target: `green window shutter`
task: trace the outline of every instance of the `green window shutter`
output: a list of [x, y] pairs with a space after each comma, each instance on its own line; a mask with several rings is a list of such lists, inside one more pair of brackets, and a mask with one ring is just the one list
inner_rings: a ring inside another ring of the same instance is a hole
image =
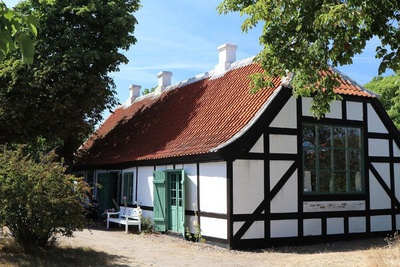
[[154, 205], [154, 213], [153, 218], [155, 226], [155, 230], [163, 232], [167, 231], [167, 225], [166, 204], [167, 200], [166, 191], [166, 171], [154, 171], [153, 183]]
[[186, 198], [185, 187], [185, 172], [183, 169], [181, 173], [182, 177], [181, 183], [182, 187], [181, 186], [182, 190], [182, 212], [180, 218], [181, 222], [179, 225], [179, 232], [182, 233], [183, 237], [185, 237], [185, 217], [185, 202]]

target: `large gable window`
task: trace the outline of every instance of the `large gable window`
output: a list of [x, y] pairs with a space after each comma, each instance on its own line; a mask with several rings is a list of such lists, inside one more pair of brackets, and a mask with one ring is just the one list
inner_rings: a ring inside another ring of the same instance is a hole
[[359, 193], [364, 192], [364, 185], [362, 171], [362, 152], [362, 129], [358, 127], [337, 126], [313, 124], [304, 124], [302, 128], [303, 138], [303, 187], [304, 193], [328, 194], [335, 193], [343, 194], [350, 193]]

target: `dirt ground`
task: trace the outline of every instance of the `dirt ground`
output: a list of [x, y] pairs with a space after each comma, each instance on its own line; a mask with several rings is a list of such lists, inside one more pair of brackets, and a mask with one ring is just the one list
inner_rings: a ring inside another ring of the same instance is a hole
[[388, 245], [383, 237], [358, 241], [328, 243], [296, 247], [283, 247], [259, 251], [235, 251], [216, 246], [206, 244], [189, 242], [179, 238], [162, 234], [141, 235], [133, 231], [127, 234], [124, 233], [124, 228], [115, 227], [107, 230], [102, 225], [90, 230], [85, 230], [81, 232], [76, 232], [74, 238], [62, 238], [58, 241], [60, 246], [71, 247], [88, 247], [97, 251], [105, 252], [115, 259], [115, 266], [193, 266], [197, 265], [208, 266], [332, 266], [400, 266], [400, 259], [384, 262], [376, 255]]

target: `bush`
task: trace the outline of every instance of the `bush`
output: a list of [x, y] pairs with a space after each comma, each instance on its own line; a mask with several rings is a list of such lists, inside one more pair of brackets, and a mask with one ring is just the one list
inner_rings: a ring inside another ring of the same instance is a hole
[[53, 153], [48, 154], [32, 155], [25, 151], [26, 147], [21, 146], [14, 150], [8, 150], [4, 147], [0, 147], [0, 228], [6, 226], [17, 243], [26, 250], [48, 246], [57, 236], [61, 235], [71, 237], [74, 230], [81, 230], [86, 224], [84, 209], [81, 202], [89, 191], [89, 187], [81, 180], [71, 175], [65, 174], [65, 167], [59, 162], [54, 161], [55, 157]]
[[145, 234], [149, 234], [154, 232], [154, 224], [150, 217], [145, 217], [141, 215], [141, 232]]

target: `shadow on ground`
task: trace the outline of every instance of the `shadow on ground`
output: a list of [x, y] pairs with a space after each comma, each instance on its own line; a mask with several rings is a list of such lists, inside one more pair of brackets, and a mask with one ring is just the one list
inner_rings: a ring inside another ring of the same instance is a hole
[[15, 248], [12, 244], [10, 245], [8, 240], [0, 238], [0, 266], [51, 266], [49, 267], [56, 266], [99, 266], [124, 266], [115, 264], [117, 259], [121, 262], [128, 261], [128, 259], [123, 259], [123, 257], [119, 255], [113, 255], [103, 252], [96, 251], [89, 248], [81, 248], [59, 247], [55, 246], [43, 251], [37, 251], [28, 254], [22, 252]]

